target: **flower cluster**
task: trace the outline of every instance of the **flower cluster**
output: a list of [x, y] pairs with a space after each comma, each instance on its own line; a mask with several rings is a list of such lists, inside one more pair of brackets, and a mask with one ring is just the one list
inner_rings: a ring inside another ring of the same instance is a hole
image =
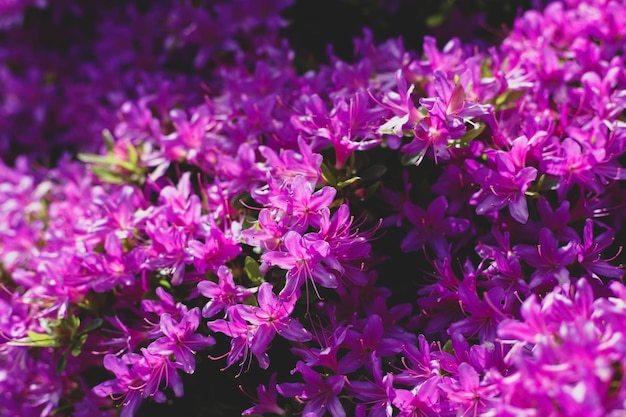
[[[501, 44], [486, 48], [455, 37], [440, 48], [433, 37], [425, 37], [421, 54], [407, 49], [400, 38], [377, 43], [371, 30], [354, 40], [354, 58], [347, 61], [328, 51], [328, 62], [302, 70], [281, 31], [288, 23], [282, 15], [293, 0], [171, 1], [93, 5], [53, 0], [39, 15], [31, 6], [47, 6], [34, 1], [0, 3], [0, 87], [0, 356], [0, 416], [141, 416], [154, 404], [184, 404], [192, 377], [208, 388], [219, 371], [242, 381], [254, 374], [255, 384], [240, 386], [253, 400], [224, 406], [224, 398], [203, 398], [203, 406], [222, 414], [384, 417], [399, 416], [619, 416], [626, 410], [626, 292], [621, 241], [626, 235], [623, 213], [626, 142], [626, 22], [626, 0], [563, 0], [520, 15]], [[46, 45], [28, 48], [41, 31], [63, 27]], [[87, 36], [70, 39], [83, 28], [77, 20], [94, 23]]]

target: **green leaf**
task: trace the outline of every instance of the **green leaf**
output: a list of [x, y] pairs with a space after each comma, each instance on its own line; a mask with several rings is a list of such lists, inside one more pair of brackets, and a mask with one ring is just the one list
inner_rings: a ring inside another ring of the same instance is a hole
[[113, 166], [117, 166], [122, 168], [128, 171], [133, 171], [137, 166], [131, 163], [131, 162], [120, 159], [111, 154], [105, 155], [89, 154], [83, 153], [78, 154], [78, 159], [83, 162], [101, 165]]
[[560, 182], [559, 178], [554, 176], [549, 176], [543, 173], [539, 178], [534, 184], [532, 188], [534, 190], [540, 191], [553, 190], [557, 189]]
[[374, 165], [368, 167], [364, 170], [358, 173], [363, 181], [374, 181], [379, 179], [387, 172], [387, 167], [383, 165], [378, 164]]
[[159, 286], [160, 286], [167, 289], [171, 289], [172, 287], [170, 282], [166, 279], [161, 279], [159, 282]]
[[336, 186], [339, 189], [343, 188], [352, 184], [360, 180], [362, 178], [357, 176], [356, 176], [346, 180], [338, 182]]
[[68, 357], [68, 350], [65, 350], [59, 359], [57, 363], [57, 373], [61, 374], [64, 370], [66, 366]]
[[112, 134], [108, 129], [104, 129], [102, 132], [103, 139], [107, 150], [109, 153], [113, 152], [115, 140]]
[[410, 165], [418, 166], [420, 165], [426, 153], [425, 149], [424, 151], [414, 155], [408, 155], [406, 154], [402, 155], [401, 159], [401, 163], [406, 166], [412, 166]]
[[257, 261], [251, 257], [247, 256], [244, 261], [244, 270], [249, 279], [256, 285], [260, 285], [263, 281], [262, 275], [260, 271], [260, 267]]
[[522, 90], [508, 90], [495, 98], [494, 102], [497, 110], [501, 110], [508, 105], [512, 104], [518, 101], [526, 92]]
[[330, 168], [324, 163], [322, 163], [321, 166], [322, 176], [325, 181], [330, 185], [334, 187], [335, 186], [337, 185], [337, 179]]
[[139, 159], [139, 155], [136, 148], [131, 144], [130, 143], [127, 145], [128, 157], [128, 161], [133, 168], [132, 169], [134, 172], [137, 168], [137, 167]]
[[111, 156], [107, 155], [108, 156], [94, 154], [80, 153], [77, 156], [80, 161], [87, 163], [108, 164]]
[[430, 16], [426, 20], [426, 25], [432, 28], [440, 26], [445, 20], [446, 16], [443, 14], [438, 14]]
[[481, 78], [492, 78], [493, 76], [493, 72], [491, 68], [492, 63], [491, 59], [486, 59], [481, 62], [480, 70]]
[[87, 334], [83, 334], [72, 344], [71, 350], [71, 354], [75, 357], [80, 355], [81, 353], [81, 349], [85, 342], [86, 342], [88, 336]]
[[67, 319], [66, 319], [68, 323], [72, 329], [77, 329], [80, 325], [80, 319], [78, 316], [74, 315], [71, 313], [69, 313]]
[[94, 174], [104, 182], [115, 184], [121, 184], [125, 182], [123, 178], [117, 174], [113, 172], [111, 172], [108, 168], [99, 166], [92, 166], [91, 169]]
[[40, 333], [29, 330], [27, 333], [30, 340], [30, 346], [39, 347], [57, 347], [58, 343], [54, 337], [49, 334], [45, 333]]
[[92, 332], [102, 326], [103, 322], [103, 320], [99, 318], [96, 318], [90, 322], [82, 329], [81, 334], [86, 334]]
[[459, 139], [459, 143], [463, 146], [467, 146], [470, 142], [479, 136], [484, 130], [486, 126], [487, 125], [480, 123], [476, 128], [466, 131], [466, 133]]

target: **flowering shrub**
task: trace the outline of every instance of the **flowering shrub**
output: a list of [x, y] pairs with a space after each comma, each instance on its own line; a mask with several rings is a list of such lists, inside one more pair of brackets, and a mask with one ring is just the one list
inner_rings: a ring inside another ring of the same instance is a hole
[[[93, 8], [61, 0], [48, 4], [41, 21], [20, 26], [19, 18], [45, 2], [0, 2], [0, 26], [6, 30], [0, 50], [0, 152], [4, 159], [0, 171], [0, 416], [141, 416], [189, 401], [189, 390], [201, 392], [189, 415], [418, 416], [621, 416], [626, 408], [626, 296], [622, 251], [626, 137], [625, 2], [621, 0], [564, 0], [521, 14], [501, 44], [486, 48], [454, 37], [441, 48], [433, 37], [425, 37], [421, 54], [406, 49], [400, 38], [377, 43], [368, 29], [354, 41], [354, 59], [346, 61], [329, 50], [328, 62], [302, 71], [281, 31], [288, 23], [282, 16], [292, 0], [117, 2], [97, 7], [98, 23], [71, 42], [80, 21], [94, 22]], [[26, 48], [35, 37], [60, 24], [67, 32], [51, 32], [50, 47]], [[205, 396], [220, 388], [220, 375], [232, 376], [223, 398]], [[226, 405], [225, 397], [239, 395], [238, 384], [247, 398]]]

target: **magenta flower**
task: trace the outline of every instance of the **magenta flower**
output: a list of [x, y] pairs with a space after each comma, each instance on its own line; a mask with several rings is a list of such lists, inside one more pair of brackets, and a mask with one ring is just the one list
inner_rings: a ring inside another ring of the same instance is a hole
[[511, 215], [519, 223], [525, 224], [529, 217], [525, 193], [537, 176], [537, 169], [533, 167], [518, 168], [511, 157], [507, 152], [497, 151], [494, 158], [496, 170], [488, 169], [479, 165], [476, 161], [466, 160], [465, 164], [474, 181], [483, 188], [475, 195], [477, 203], [476, 213], [480, 215], [498, 211], [507, 206]]
[[[338, 354], [339, 350], [342, 346], [347, 334], [348, 327], [337, 326], [331, 334], [324, 335], [325, 329], [317, 329], [312, 333], [320, 348], [312, 348], [305, 345], [292, 348], [291, 351], [303, 358], [307, 366], [321, 366], [330, 369], [337, 374], [338, 362]], [[325, 337], [321, 341], [320, 333]]]
[[626, 351], [623, 344], [624, 286], [616, 282], [609, 286], [614, 296], [594, 298], [594, 291], [590, 282], [585, 279], [581, 279], [567, 289], [557, 287], [540, 301], [534, 295], [523, 303], [521, 320], [508, 320], [501, 323], [498, 334], [513, 346], [506, 358], [509, 368], [507, 375], [498, 380], [502, 394], [501, 403], [504, 407], [526, 410], [539, 414], [563, 413], [567, 415], [587, 415], [597, 417], [614, 414], [616, 410], [623, 410], [623, 403], [626, 393], [621, 386], [616, 387], [614, 382], [622, 379], [621, 367], [615, 363], [623, 363]]
[[451, 402], [460, 405], [456, 415], [478, 415], [486, 411], [492, 402], [496, 400], [496, 396], [500, 393], [496, 384], [481, 383], [479, 374], [469, 363], [461, 363], [458, 368], [458, 380], [448, 380], [439, 384], [440, 389], [447, 394], [447, 397]]
[[379, 358], [387, 356], [392, 356], [402, 351], [404, 342], [383, 336], [384, 331], [383, 322], [380, 316], [373, 314], [368, 317], [361, 331], [349, 329], [344, 344], [350, 350], [339, 360], [338, 367], [338, 373], [346, 375], [355, 371], [365, 364], [366, 370], [371, 368], [372, 355]]
[[257, 389], [257, 397], [255, 405], [243, 411], [241, 415], [262, 415], [266, 413], [271, 413], [279, 415], [285, 414], [285, 410], [277, 404], [277, 394], [276, 373], [271, 375], [267, 387], [261, 384]]
[[569, 242], [564, 246], [560, 246], [558, 241], [550, 230], [546, 228], [542, 228], [539, 232], [538, 242], [537, 246], [524, 244], [516, 245], [513, 249], [518, 256], [534, 268], [535, 268], [529, 284], [531, 288], [535, 288], [541, 285], [555, 281], [562, 285], [569, 282], [570, 273], [567, 267], [575, 262], [577, 251], [577, 246], [575, 242]]
[[502, 287], [494, 287], [482, 293], [482, 297], [478, 295], [475, 277], [467, 277], [461, 283], [458, 290], [459, 303], [466, 318], [457, 321], [449, 326], [448, 333], [453, 335], [458, 333], [468, 337], [478, 335], [479, 342], [493, 342], [496, 337], [497, 324], [507, 315], [502, 310], [502, 306], [505, 295]]
[[125, 254], [122, 247], [120, 240], [113, 232], [106, 236], [104, 244], [106, 254], [98, 254], [94, 253], [84, 259], [84, 266], [90, 271], [89, 281], [94, 291], [101, 292], [106, 292], [120, 285], [127, 287], [131, 286], [136, 280], [134, 273], [138, 269], [136, 263], [132, 261], [134, 253]]
[[292, 181], [290, 188], [282, 188], [281, 191], [290, 191], [270, 196], [269, 200], [275, 208], [282, 210], [289, 216], [294, 218], [292, 228], [301, 232], [305, 231], [308, 225], [319, 226], [320, 214], [321, 210], [330, 206], [334, 199], [336, 194], [336, 189], [328, 186], [324, 187], [317, 191], [314, 191], [314, 186], [302, 176], [298, 175]]
[[184, 390], [182, 378], [178, 371], [178, 366], [170, 358], [168, 354], [155, 354], [151, 352], [149, 348], [142, 348], [141, 351], [147, 364], [151, 369], [150, 376], [147, 380], [144, 390], [144, 397], [153, 397], [158, 402], [164, 402], [166, 398], [161, 389], [170, 387], [174, 392], [175, 396], [179, 398], [184, 395]]
[[358, 232], [358, 225], [353, 225], [354, 217], [350, 215], [348, 204], [342, 204], [331, 217], [329, 208], [321, 211], [320, 229], [319, 233], [308, 233], [302, 237], [308, 242], [323, 241], [327, 242], [330, 249], [323, 259], [324, 264], [331, 270], [336, 272], [343, 282], [348, 281], [357, 285], [367, 285], [367, 271], [364, 267], [364, 262], [371, 257], [371, 246], [369, 242], [376, 230]]
[[196, 195], [191, 193], [190, 173], [185, 173], [180, 178], [176, 187], [171, 186], [167, 186], [162, 189], [159, 196], [159, 201], [168, 221], [175, 225], [184, 227], [187, 232], [193, 232], [197, 227], [200, 221], [201, 211], [201, 207], [200, 198]]
[[[240, 315], [240, 309], [233, 308], [229, 310], [228, 320], [219, 319], [207, 324], [210, 330], [222, 333], [231, 338], [230, 345], [230, 350], [223, 356], [227, 356], [227, 367], [229, 367], [239, 359], [243, 357], [242, 364], [242, 371], [244, 363], [252, 359], [249, 355], [251, 342], [256, 331], [256, 327], [248, 324]], [[269, 366], [269, 357], [266, 352], [261, 352], [256, 355], [261, 367], [265, 369]]]
[[546, 154], [544, 159], [545, 171], [548, 173], [562, 178], [559, 185], [561, 195], [565, 195], [574, 183], [582, 187], [597, 193], [602, 192], [603, 187], [594, 173], [593, 169], [596, 162], [589, 146], [584, 146], [572, 138], [567, 137], [560, 143], [554, 145], [555, 151], [550, 154]]
[[[393, 413], [392, 401], [395, 399], [394, 377], [392, 373], [388, 373], [382, 376], [381, 362], [374, 352], [371, 354], [372, 366], [371, 366], [374, 377], [374, 381], [364, 380], [366, 381], [348, 381], [346, 388], [353, 396], [362, 402], [357, 405], [357, 415], [359, 415], [359, 411], [367, 409], [369, 417], [391, 417]], [[363, 417], [366, 414], [362, 412]]]
[[308, 279], [318, 283], [324, 287], [329, 288], [335, 288], [339, 285], [335, 274], [327, 270], [320, 262], [327, 256], [330, 250], [328, 243], [322, 240], [315, 240], [311, 241], [304, 239], [301, 235], [294, 231], [288, 231], [284, 237], [284, 246], [287, 251], [270, 251], [263, 254], [262, 259], [264, 263], [270, 266], [276, 266], [288, 270], [287, 275], [287, 282], [282, 292], [286, 297], [290, 297]]
[[449, 252], [449, 246], [446, 237], [448, 236], [452, 237], [457, 236], [467, 231], [470, 226], [470, 222], [466, 219], [451, 217], [445, 217], [448, 206], [445, 196], [440, 196], [431, 202], [426, 210], [409, 202], [405, 203], [403, 208], [403, 212], [414, 228], [401, 242], [401, 248], [403, 252], [411, 252], [423, 249], [426, 244], [432, 247], [437, 257], [444, 259]]
[[271, 284], [266, 282], [260, 286], [258, 293], [258, 307], [246, 305], [238, 305], [232, 308], [238, 310], [240, 317], [256, 327], [255, 333], [251, 340], [251, 352], [256, 355], [265, 353], [276, 334], [289, 340], [297, 342], [302, 342], [310, 340], [313, 336], [295, 319], [290, 317], [297, 299], [294, 296], [287, 300], [280, 299], [273, 293]]
[[449, 139], [458, 139], [464, 135], [466, 128], [461, 119], [457, 118], [453, 118], [450, 122], [446, 122], [445, 115], [436, 112], [423, 118], [416, 126], [413, 131], [414, 136], [411, 142], [401, 147], [402, 152], [412, 156], [413, 163], [417, 166], [421, 164], [428, 151], [432, 148], [433, 158], [436, 163], [450, 159], [449, 144]]
[[198, 272], [203, 273], [207, 271], [217, 272], [218, 268], [227, 261], [235, 257], [241, 252], [241, 248], [234, 238], [221, 230], [217, 225], [209, 224], [204, 238], [204, 242], [198, 240], [192, 239], [188, 242], [188, 247], [187, 251], [190, 256], [192, 261]]
[[172, 277], [171, 280], [174, 285], [180, 285], [183, 281], [185, 277], [185, 267], [188, 261], [187, 247], [189, 236], [182, 226], [171, 226], [162, 218], [157, 218], [147, 222], [145, 228], [145, 232], [151, 239], [150, 247], [146, 250], [147, 254], [147, 264], [153, 268], [169, 268]]
[[246, 288], [235, 284], [230, 269], [223, 265], [218, 268], [217, 274], [218, 278], [218, 283], [210, 281], [200, 281], [197, 286], [199, 292], [210, 300], [202, 309], [202, 313], [203, 317], [210, 318], [223, 310], [227, 312], [230, 307], [246, 300], [249, 296], [258, 290], [255, 288]]
[[188, 311], [179, 322], [176, 322], [169, 313], [162, 314], [160, 322], [160, 328], [164, 336], [157, 339], [148, 346], [148, 351], [152, 353], [164, 355], [172, 354], [180, 367], [187, 373], [192, 374], [195, 369], [195, 361], [194, 357], [196, 352], [207, 348], [215, 344], [215, 340], [211, 337], [195, 333], [200, 323], [200, 309], [196, 307]]
[[146, 382], [150, 374], [150, 369], [141, 355], [135, 354], [127, 354], [120, 358], [110, 354], [105, 356], [104, 361], [104, 367], [114, 373], [116, 377], [115, 379], [106, 381], [93, 388], [94, 393], [101, 397], [121, 398], [123, 407], [120, 417], [133, 417], [140, 405], [143, 399], [143, 390], [146, 386]]
[[269, 250], [276, 250], [280, 245], [284, 236], [289, 230], [288, 218], [283, 215], [276, 215], [273, 210], [265, 208], [260, 211], [258, 215], [257, 226], [242, 231], [242, 237], [247, 244], [260, 247]]
[[328, 412], [334, 417], [345, 417], [346, 413], [338, 397], [339, 397], [345, 382], [345, 377], [342, 375], [329, 376], [325, 378], [302, 362], [298, 362], [294, 371], [300, 373], [304, 379], [304, 383], [282, 383], [277, 386], [278, 392], [284, 397], [290, 397], [294, 398], [298, 401], [305, 404], [302, 414], [306, 416], [309, 412], [318, 417], [324, 416]]
[[429, 380], [417, 385], [412, 390], [402, 389], [396, 389], [394, 395], [393, 404], [399, 411], [398, 417], [435, 417], [441, 415], [439, 404], [441, 394], [436, 380]]
[[[392, 91], [387, 92], [385, 96], [379, 104], [382, 107], [393, 112], [394, 116], [379, 128], [379, 132], [386, 134], [393, 134], [398, 137], [404, 136], [404, 129], [412, 129], [424, 117], [418, 110], [415, 105], [411, 96], [415, 87], [414, 83], [407, 87], [407, 81], [401, 69], [397, 70], [394, 75], [398, 90], [398, 92]], [[400, 140], [391, 140], [390, 146], [395, 149], [399, 147]]]
[[365, 151], [374, 148], [380, 144], [382, 140], [376, 130], [381, 114], [381, 110], [368, 108], [368, 96], [364, 90], [360, 89], [347, 101], [341, 98], [336, 102], [329, 118], [328, 128], [321, 128], [318, 134], [329, 140], [335, 151], [335, 168], [340, 169], [344, 168], [349, 157], [355, 151]]
[[299, 136], [298, 141], [298, 151], [287, 149], [281, 149], [278, 155], [272, 148], [265, 146], [259, 146], [259, 151], [266, 159], [267, 168], [271, 170], [272, 174], [277, 177], [285, 179], [294, 178], [297, 176], [302, 176], [312, 184], [316, 184], [321, 177], [320, 167], [322, 163], [323, 159], [321, 155], [313, 152], [311, 146], [303, 139]]
[[606, 231], [595, 237], [593, 235], [594, 224], [597, 224], [591, 219], [587, 219], [585, 225], [583, 233], [583, 242], [577, 246], [578, 257], [578, 261], [591, 275], [614, 278], [619, 278], [623, 276], [624, 272], [621, 267], [613, 266], [606, 260], [601, 259], [602, 254], [613, 244], [616, 235], [612, 229], [606, 228]]

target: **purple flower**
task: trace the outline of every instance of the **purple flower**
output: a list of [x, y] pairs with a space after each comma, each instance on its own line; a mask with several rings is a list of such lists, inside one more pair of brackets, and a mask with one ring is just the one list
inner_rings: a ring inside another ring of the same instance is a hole
[[214, 345], [216, 341], [211, 337], [195, 333], [200, 323], [200, 309], [196, 307], [188, 311], [179, 322], [176, 322], [169, 313], [162, 314], [160, 321], [160, 328], [164, 336], [157, 339], [148, 346], [149, 353], [157, 353], [163, 355], [172, 354], [176, 360], [178, 365], [187, 373], [192, 374], [195, 369], [195, 362], [194, 355], [199, 351]]
[[374, 381], [365, 380], [363, 381], [348, 381], [346, 387], [348, 392], [352, 394], [354, 397], [363, 402], [357, 405], [357, 416], [360, 409], [367, 408], [369, 417], [391, 417], [393, 414], [392, 402], [395, 396], [395, 389], [393, 386], [394, 378], [393, 374], [389, 373], [382, 375], [381, 362], [377, 355], [373, 352], [371, 356]]
[[608, 228], [602, 233], [594, 238], [593, 234], [593, 230], [595, 222], [591, 219], [587, 219], [585, 225], [583, 233], [583, 242], [577, 246], [578, 257], [578, 261], [588, 272], [594, 276], [600, 276], [614, 278], [619, 278], [623, 276], [624, 272], [622, 268], [610, 265], [608, 261], [600, 258], [605, 251], [614, 241], [614, 231]]
[[260, 286], [258, 294], [258, 307], [246, 305], [238, 305], [232, 308], [240, 312], [240, 317], [256, 327], [256, 331], [251, 340], [251, 352], [256, 355], [263, 354], [268, 348], [271, 342], [276, 334], [289, 340], [299, 342], [309, 341], [313, 337], [297, 320], [290, 317], [295, 305], [296, 297], [285, 300], [279, 298], [273, 293], [271, 284], [266, 282]]
[[113, 233], [109, 233], [105, 238], [104, 247], [107, 254], [92, 254], [84, 259], [85, 266], [93, 275], [89, 277], [94, 291], [101, 292], [106, 292], [120, 285], [128, 287], [135, 283], [135, 277], [133, 273], [137, 265], [133, 265], [133, 253], [129, 254], [124, 252], [122, 245], [119, 238]]
[[322, 240], [328, 243], [329, 250], [322, 262], [344, 280], [357, 285], [365, 285], [368, 279], [364, 264], [371, 255], [371, 247], [369, 240], [376, 230], [361, 232], [352, 230], [358, 227], [353, 225], [354, 221], [347, 204], [342, 204], [331, 217], [329, 209], [323, 209], [321, 213], [320, 228], [319, 233], [308, 233], [303, 236], [304, 240], [312, 242]]
[[202, 309], [202, 313], [203, 317], [210, 318], [223, 310], [228, 311], [228, 308], [246, 300], [250, 295], [254, 294], [257, 290], [256, 288], [246, 288], [235, 284], [230, 269], [223, 265], [219, 267], [217, 272], [218, 280], [217, 284], [211, 281], [200, 281], [197, 286], [199, 292], [204, 296], [211, 299]]
[[430, 149], [432, 148], [433, 158], [436, 164], [441, 160], [446, 160], [450, 159], [449, 140], [461, 138], [467, 129], [460, 118], [453, 118], [450, 122], [446, 122], [445, 116], [439, 112], [434, 112], [423, 118], [413, 130], [414, 136], [411, 142], [401, 147], [402, 152], [412, 156], [415, 165], [419, 166]]
[[440, 389], [447, 394], [447, 397], [450, 401], [459, 405], [457, 415], [477, 415], [487, 410], [499, 392], [496, 384], [481, 384], [479, 373], [472, 366], [467, 363], [461, 363], [458, 368], [458, 380], [447, 380], [439, 385]]
[[529, 284], [531, 288], [535, 288], [539, 286], [555, 280], [561, 285], [569, 281], [570, 274], [567, 267], [575, 261], [577, 253], [576, 252], [577, 247], [575, 242], [569, 242], [565, 246], [559, 247], [559, 243], [550, 230], [546, 228], [542, 228], [539, 232], [539, 241], [537, 246], [521, 244], [514, 247], [513, 249], [515, 253], [535, 269], [533, 273]]
[[321, 177], [320, 167], [323, 160], [322, 155], [313, 152], [310, 145], [303, 139], [299, 136], [298, 141], [298, 151], [287, 149], [281, 149], [278, 155], [271, 147], [263, 146], [258, 147], [259, 152], [266, 158], [266, 164], [273, 176], [284, 179], [294, 178], [297, 176], [302, 176], [312, 184], [316, 184]]
[[189, 236], [182, 226], [171, 226], [162, 218], [157, 218], [147, 222], [145, 229], [146, 234], [151, 238], [151, 242], [150, 247], [146, 250], [147, 260], [147, 264], [152, 268], [168, 268], [172, 276], [171, 280], [174, 285], [179, 285], [184, 281], [185, 266], [188, 261], [187, 247]]
[[163, 402], [167, 399], [160, 390], [169, 387], [174, 391], [175, 396], [179, 398], [183, 396], [184, 392], [183, 382], [176, 363], [170, 360], [169, 354], [162, 352], [155, 354], [150, 351], [150, 348], [142, 348], [141, 351], [145, 359], [146, 363], [151, 369], [150, 375], [146, 382], [143, 395], [145, 397], [151, 396], [158, 402]]
[[520, 223], [525, 224], [529, 217], [525, 193], [537, 175], [537, 169], [530, 167], [518, 168], [511, 157], [507, 152], [499, 151], [495, 154], [495, 171], [481, 166], [474, 160], [466, 160], [465, 165], [474, 181], [479, 184], [482, 188], [475, 196], [477, 203], [476, 213], [480, 215], [498, 211], [507, 206], [512, 217]]
[[235, 257], [241, 252], [241, 248], [235, 238], [224, 232], [217, 226], [217, 225], [209, 224], [203, 242], [193, 239], [189, 239], [187, 251], [191, 258], [194, 265], [199, 273], [203, 273], [207, 271], [216, 272], [220, 266], [229, 260]]
[[112, 398], [121, 398], [123, 407], [120, 417], [133, 417], [143, 400], [143, 390], [146, 385], [146, 381], [150, 374], [150, 369], [141, 355], [135, 354], [127, 354], [120, 358], [110, 354], [105, 356], [104, 361], [104, 367], [114, 373], [116, 377], [115, 379], [106, 381], [94, 387], [93, 390], [96, 395], [103, 397], [109, 396]]
[[[342, 346], [347, 334], [349, 327], [337, 326], [331, 334], [324, 335], [329, 331], [323, 328], [317, 329], [313, 332], [313, 336], [317, 341], [320, 348], [312, 348], [305, 345], [299, 347], [295, 347], [290, 350], [294, 353], [297, 354], [303, 358], [307, 366], [321, 366], [330, 369], [337, 374], [338, 362], [337, 357], [339, 350]], [[321, 340], [320, 334], [323, 335], [325, 340]]]
[[552, 155], [546, 154], [544, 159], [545, 167], [545, 171], [560, 178], [559, 185], [561, 195], [565, 195], [573, 183], [577, 184], [583, 188], [590, 190], [596, 193], [601, 193], [603, 188], [594, 173], [593, 168], [596, 162], [594, 157], [591, 151], [572, 138], [567, 137], [559, 144], [554, 145], [556, 149]]
[[431, 348], [424, 335], [418, 335], [418, 343], [419, 347], [411, 344], [408, 344], [403, 347], [403, 362], [405, 369], [401, 372], [394, 375], [394, 381], [406, 385], [418, 385], [429, 379], [439, 379], [439, 368], [435, 358], [431, 357]]
[[[317, 191], [314, 191], [314, 187], [305, 177], [298, 175], [293, 180], [289, 189], [290, 192], [277, 194], [269, 197], [270, 201], [274, 207], [284, 211], [286, 215], [293, 218], [292, 229], [304, 232], [309, 224], [315, 226], [319, 226], [320, 214], [321, 210], [330, 206], [334, 199], [337, 191], [331, 187], [324, 187]], [[283, 188], [286, 192], [288, 188]]]
[[459, 320], [449, 326], [448, 333], [452, 335], [459, 333], [468, 337], [473, 336], [477, 334], [480, 342], [491, 342], [495, 340], [497, 325], [506, 315], [502, 310], [502, 306], [505, 295], [503, 288], [499, 287], [492, 288], [482, 294], [482, 301], [476, 286], [476, 278], [473, 276], [467, 276], [461, 283], [458, 290], [459, 303], [463, 312], [467, 316], [465, 319]]
[[155, 314], [160, 317], [165, 314], [170, 314], [174, 319], [179, 320], [187, 314], [188, 310], [186, 304], [179, 302], [175, 302], [174, 297], [160, 286], [154, 290], [159, 300], [151, 299], [143, 299], [141, 302], [141, 307], [143, 311]]
[[306, 405], [301, 413], [306, 416], [308, 412], [316, 416], [321, 416], [325, 415], [327, 411], [334, 417], [345, 417], [346, 413], [338, 398], [346, 381], [344, 375], [335, 375], [324, 378], [302, 362], [298, 362], [294, 371], [301, 373], [305, 383], [282, 383], [277, 386], [278, 392], [284, 397], [291, 397]]
[[321, 263], [324, 257], [327, 256], [330, 250], [328, 243], [322, 240], [310, 240], [304, 239], [301, 235], [294, 231], [290, 231], [285, 234], [283, 242], [286, 251], [270, 251], [263, 254], [262, 259], [264, 263], [270, 266], [274, 265], [287, 270], [287, 282], [282, 292], [286, 297], [290, 297], [307, 279], [311, 279], [314, 283], [317, 282], [324, 287], [329, 288], [336, 288], [338, 284], [335, 274], [327, 270]]
[[382, 320], [379, 315], [373, 314], [368, 317], [361, 332], [349, 328], [344, 345], [350, 349], [339, 361], [338, 366], [338, 372], [346, 375], [355, 371], [365, 364], [367, 370], [371, 367], [371, 361], [372, 355], [377, 357], [392, 356], [402, 351], [404, 342], [397, 340], [383, 337], [384, 329]]
[[159, 196], [159, 202], [161, 203], [167, 219], [170, 223], [184, 227], [187, 232], [193, 232], [200, 221], [201, 211], [201, 207], [200, 198], [196, 195], [191, 193], [190, 173], [185, 173], [180, 178], [177, 187], [167, 186], [162, 189]]
[[243, 411], [241, 415], [262, 415], [266, 413], [271, 413], [279, 415], [283, 415], [286, 411], [277, 405], [277, 394], [276, 373], [271, 374], [267, 387], [261, 384], [257, 389], [257, 397], [255, 405]]
[[[411, 129], [424, 117], [418, 110], [415, 105], [411, 96], [415, 87], [414, 83], [407, 87], [407, 81], [401, 70], [397, 70], [394, 76], [398, 88], [398, 92], [392, 91], [387, 92], [385, 96], [379, 104], [382, 107], [394, 113], [394, 116], [379, 128], [379, 132], [386, 134], [393, 134], [398, 137], [402, 137], [404, 134], [403, 129], [407, 128]], [[395, 140], [390, 143], [391, 147], [395, 149], [399, 146], [399, 140]]]
[[259, 212], [256, 226], [250, 228], [242, 231], [242, 237], [247, 244], [260, 247], [267, 250], [276, 250], [280, 245], [284, 236], [289, 230], [288, 218], [284, 215], [277, 215], [274, 210], [264, 208]]
[[[227, 367], [230, 367], [234, 362], [243, 357], [242, 368], [244, 363], [251, 359], [250, 352], [250, 345], [256, 331], [256, 327], [248, 324], [240, 315], [240, 310], [234, 308], [229, 311], [228, 320], [219, 319], [207, 324], [209, 328], [214, 332], [220, 332], [231, 338], [230, 345], [230, 350], [223, 356], [227, 356]], [[258, 353], [256, 356], [261, 367], [265, 369], [269, 366], [269, 357], [265, 351]]]
[[360, 88], [347, 102], [342, 98], [338, 100], [330, 114], [328, 128], [321, 129], [319, 135], [329, 140], [335, 149], [335, 168], [340, 169], [344, 168], [349, 156], [355, 151], [365, 151], [374, 148], [380, 144], [382, 140], [376, 130], [382, 112], [378, 109], [368, 108], [368, 101], [367, 93]]
[[557, 287], [540, 301], [532, 295], [522, 306], [522, 320], [508, 320], [501, 323], [498, 334], [512, 346], [506, 358], [509, 368], [507, 375], [498, 380], [502, 392], [501, 403], [504, 407], [533, 411], [537, 414], [548, 415], [556, 412], [570, 415], [609, 416], [612, 410], [623, 410], [624, 389], [614, 386], [614, 381], [622, 381], [621, 368], [626, 350], [623, 342], [624, 286], [614, 282], [610, 287], [616, 297], [594, 299], [594, 292], [590, 283], [585, 279], [579, 279], [575, 286]]
[[410, 252], [422, 249], [425, 244], [429, 244], [433, 249], [437, 257], [441, 258], [445, 258], [449, 251], [446, 236], [457, 236], [468, 230], [470, 226], [470, 222], [466, 219], [445, 216], [448, 205], [445, 196], [440, 196], [432, 201], [426, 210], [409, 202], [404, 204], [403, 211], [406, 217], [415, 228], [401, 241], [401, 248], [403, 252]]
[[400, 389], [396, 389], [392, 404], [400, 411], [397, 417], [435, 417], [441, 415], [439, 406], [440, 396], [440, 392], [437, 381], [433, 379], [417, 385], [412, 390]]

